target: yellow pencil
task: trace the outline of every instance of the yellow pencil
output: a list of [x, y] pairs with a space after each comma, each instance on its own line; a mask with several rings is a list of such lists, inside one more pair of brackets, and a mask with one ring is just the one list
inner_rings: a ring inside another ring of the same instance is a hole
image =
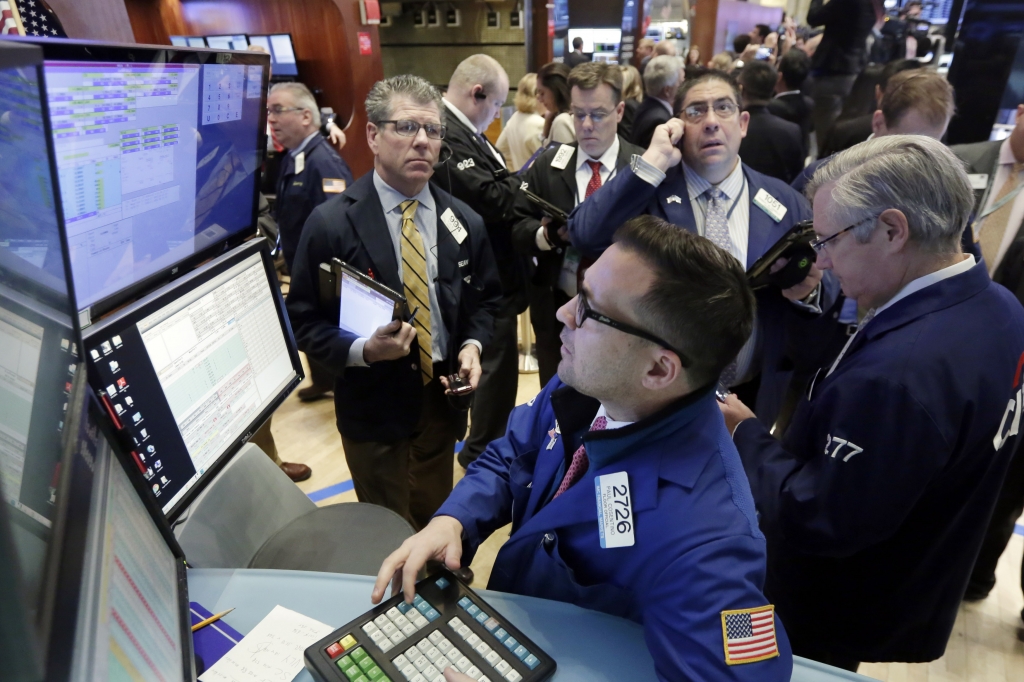
[[220, 619], [229, 613], [234, 610], [234, 607], [223, 612], [214, 615], [192, 626], [192, 631], [195, 632], [200, 629]]

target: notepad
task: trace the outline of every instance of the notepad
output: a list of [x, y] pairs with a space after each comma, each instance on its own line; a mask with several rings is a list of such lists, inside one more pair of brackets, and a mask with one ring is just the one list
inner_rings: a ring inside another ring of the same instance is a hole
[[278, 605], [230, 651], [198, 678], [202, 682], [289, 682], [304, 668], [303, 654], [305, 649], [331, 632], [335, 628]]

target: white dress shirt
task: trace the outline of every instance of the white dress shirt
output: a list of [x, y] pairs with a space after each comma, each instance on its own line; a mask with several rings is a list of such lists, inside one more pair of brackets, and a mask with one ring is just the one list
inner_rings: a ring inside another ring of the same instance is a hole
[[446, 99], [442, 98], [442, 100], [447, 109], [449, 114], [453, 115], [472, 131], [480, 138], [481, 142], [490, 152], [495, 159], [500, 163], [502, 167], [506, 167], [505, 162], [500, 153], [489, 141], [465, 115], [465, 114]]
[[[402, 230], [402, 214], [401, 203], [410, 199], [418, 200], [418, 204], [414, 218], [422, 240], [426, 258], [427, 277], [431, 284], [429, 288], [429, 299], [431, 322], [432, 358], [435, 363], [444, 360], [448, 344], [448, 333], [443, 321], [437, 291], [438, 266], [437, 249], [437, 221], [436, 206], [428, 183], [415, 197], [407, 197], [386, 183], [375, 170], [373, 174], [373, 183], [379, 197], [393, 245], [400, 278], [404, 281], [401, 250]], [[362, 354], [367, 338], [359, 338], [351, 345], [346, 366], [368, 366]], [[482, 352], [482, 346], [478, 341], [470, 339], [462, 345], [473, 344]]]
[[[992, 205], [999, 194], [1009, 175], [1016, 160], [1010, 147], [1010, 141], [1008, 137], [1001, 145], [996, 173], [984, 205], [979, 215], [984, 213]], [[1017, 234], [1017, 228], [1006, 229], [993, 263], [987, 264], [990, 272], [994, 272], [1000, 263]], [[1009, 226], [1019, 226], [1024, 220], [1024, 191], [1018, 193], [1012, 201], [1012, 206], [1008, 222]], [[977, 225], [974, 236], [976, 240], [985, 226], [985, 221], [981, 220]]]
[[615, 421], [609, 418], [606, 411], [605, 406], [601, 404], [597, 413], [592, 421], [591, 427], [598, 418], [603, 417], [607, 420], [607, 424], [605, 430], [610, 430], [624, 427], [635, 423], [631, 421]]

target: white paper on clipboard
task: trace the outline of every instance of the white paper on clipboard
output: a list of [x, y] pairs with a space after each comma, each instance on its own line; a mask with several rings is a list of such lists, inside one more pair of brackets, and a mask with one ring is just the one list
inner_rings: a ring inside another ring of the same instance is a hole
[[379, 327], [389, 324], [394, 318], [395, 304], [392, 299], [368, 286], [347, 272], [341, 271], [339, 327], [356, 335], [361, 338], [369, 338]]

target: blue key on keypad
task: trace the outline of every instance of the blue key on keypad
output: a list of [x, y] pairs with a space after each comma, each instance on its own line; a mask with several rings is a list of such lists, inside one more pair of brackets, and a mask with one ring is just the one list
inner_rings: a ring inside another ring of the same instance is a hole
[[472, 605], [472, 601], [467, 597], [463, 597], [463, 598], [459, 600], [458, 604], [461, 608], [466, 609]]
[[467, 611], [470, 615], [475, 617], [480, 611], [479, 607], [474, 604], [472, 604], [466, 608]]
[[438, 611], [433, 608], [431, 608], [424, 614], [428, 621], [432, 622], [437, 619], [440, 615]]
[[475, 617], [476, 621], [482, 624], [490, 618], [489, 614], [480, 610]]
[[530, 653], [523, 645], [519, 645], [513, 652], [520, 660], [524, 659]]
[[432, 609], [431, 605], [424, 600], [418, 604], [414, 604], [419, 612], [424, 614]]
[[443, 590], [450, 584], [444, 577], [440, 577], [435, 583], [438, 588]]
[[419, 604], [424, 602], [423, 598], [418, 594], [415, 594], [413, 602], [413, 606], [418, 606]]
[[532, 670], [536, 668], [539, 663], [539, 659], [535, 655], [531, 653], [523, 660], [524, 664], [528, 666]]
[[398, 610], [403, 614], [407, 613], [407, 612], [413, 608], [412, 605], [405, 603], [407, 602], [401, 601], [397, 606]]
[[493, 634], [499, 641], [503, 642], [508, 635], [507, 631], [502, 628], [498, 628]]
[[503, 643], [506, 648], [512, 651], [518, 646], [518, 642], [512, 636], [508, 636]]

